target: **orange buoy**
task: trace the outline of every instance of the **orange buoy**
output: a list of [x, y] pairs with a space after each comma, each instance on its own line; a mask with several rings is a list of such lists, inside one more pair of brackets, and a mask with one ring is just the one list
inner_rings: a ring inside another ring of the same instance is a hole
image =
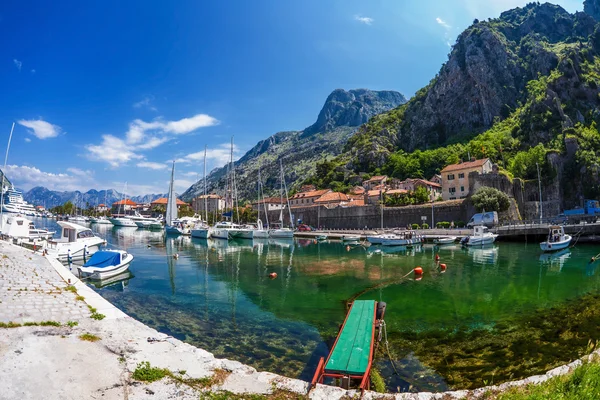
[[446, 271], [447, 268], [446, 264], [442, 263], [440, 265], [440, 269], [442, 273]]
[[277, 274], [276, 272], [272, 272], [269, 274], [269, 278], [273, 279], [277, 278]]
[[414, 272], [416, 281], [421, 279], [423, 274], [423, 270], [422, 267], [418, 266], [413, 270]]
[[350, 247], [348, 244], [346, 247], [346, 251], [350, 251]]
[[435, 260], [438, 261], [440, 260], [440, 258], [439, 254], [436, 254], [435, 256]]

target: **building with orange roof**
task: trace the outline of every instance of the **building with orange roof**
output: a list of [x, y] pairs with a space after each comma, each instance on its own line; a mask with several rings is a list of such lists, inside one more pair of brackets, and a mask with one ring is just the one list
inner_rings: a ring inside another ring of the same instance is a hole
[[443, 200], [453, 200], [459, 198], [464, 198], [468, 196], [469, 192], [469, 188], [468, 175], [473, 172], [476, 172], [480, 174], [486, 174], [492, 172], [492, 163], [488, 158], [478, 160], [472, 159], [471, 161], [448, 165], [441, 171], [442, 179], [442, 194]]
[[396, 182], [395, 189], [403, 189], [409, 191], [414, 191], [420, 187], [424, 187], [428, 191], [429, 195], [429, 200], [434, 201], [438, 199], [442, 194], [442, 187], [440, 184], [423, 179], [419, 178], [410, 178], [403, 181]]
[[291, 208], [306, 207], [314, 204], [316, 200], [322, 196], [327, 193], [332, 192], [331, 189], [324, 189], [322, 190], [317, 190], [305, 192], [301, 192], [297, 193], [289, 199], [290, 205]]
[[376, 190], [370, 190], [365, 193], [364, 198], [364, 203], [369, 205], [374, 204], [379, 204], [381, 200], [382, 196], [382, 190], [384, 194], [386, 190], [378, 189]]
[[130, 199], [123, 199], [113, 203], [111, 209], [111, 214], [114, 216], [132, 215], [138, 204]]
[[278, 210], [286, 208], [286, 200], [279, 197], [269, 197], [262, 200], [251, 203], [252, 209], [256, 211], [264, 212], [266, 207], [267, 212], [268, 211]]
[[339, 192], [328, 192], [320, 197], [313, 202], [318, 205], [332, 206], [337, 206], [341, 204], [349, 202], [351, 200], [346, 194]]

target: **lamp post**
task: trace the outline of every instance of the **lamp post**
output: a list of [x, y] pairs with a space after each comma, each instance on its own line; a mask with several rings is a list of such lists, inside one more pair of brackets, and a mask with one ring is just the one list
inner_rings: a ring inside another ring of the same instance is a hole
[[539, 165], [536, 161], [537, 172], [538, 176], [539, 196], [540, 206], [540, 224], [542, 223], [543, 217], [543, 204], [542, 197], [541, 182]]

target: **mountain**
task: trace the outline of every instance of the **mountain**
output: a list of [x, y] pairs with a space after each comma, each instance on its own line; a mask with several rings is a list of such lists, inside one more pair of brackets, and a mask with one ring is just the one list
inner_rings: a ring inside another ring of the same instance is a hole
[[[365, 89], [348, 90], [336, 89], [327, 98], [314, 124], [304, 130], [280, 132], [258, 143], [234, 164], [239, 197], [247, 199], [256, 198], [256, 184], [258, 180], [258, 169], [261, 168], [261, 175], [267, 191], [275, 191], [279, 186], [279, 165], [280, 159], [284, 167], [287, 184], [293, 188], [297, 186], [309, 175], [314, 172], [316, 162], [339, 154], [348, 140], [355, 132], [357, 127], [366, 122], [374, 115], [391, 109], [407, 101], [403, 95], [394, 91], [373, 91]], [[224, 191], [227, 166], [213, 171], [207, 177], [208, 192]], [[182, 196], [183, 200], [188, 200], [204, 192], [202, 179], [190, 187]]]
[[371, 118], [347, 143], [342, 154], [325, 164], [311, 180], [319, 186], [326, 186], [341, 179], [347, 183], [361, 173], [385, 173], [397, 178], [418, 177], [428, 178], [446, 165], [470, 157], [488, 157], [510, 176], [534, 180], [537, 161], [548, 180], [559, 179], [566, 197], [600, 196], [599, 172], [600, 138], [597, 127], [600, 122], [600, 0], [585, 0], [583, 12], [569, 13], [558, 5], [534, 3], [502, 13], [499, 18], [473, 22], [459, 37], [437, 75], [405, 104]]
[[[77, 191], [52, 191], [44, 187], [34, 187], [23, 195], [24, 199], [28, 202], [35, 205], [43, 205], [47, 208], [51, 208], [63, 204], [68, 201], [70, 201], [79, 206], [87, 207], [87, 205], [93, 206], [104, 203], [110, 206], [113, 203], [122, 199], [123, 195], [113, 189], [99, 191], [92, 189], [84, 193]], [[127, 197], [137, 203], [148, 203], [161, 197], [166, 197], [166, 194], [152, 194], [148, 195]]]

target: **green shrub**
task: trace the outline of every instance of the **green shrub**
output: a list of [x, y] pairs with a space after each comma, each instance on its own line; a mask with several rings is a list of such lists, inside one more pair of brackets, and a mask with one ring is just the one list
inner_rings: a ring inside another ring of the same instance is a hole
[[420, 229], [420, 228], [419, 224], [415, 223], [412, 224], [412, 229]]
[[446, 229], [450, 227], [450, 222], [444, 221], [439, 221], [441, 222], [437, 222], [436, 227], [442, 229]]
[[138, 364], [132, 376], [135, 380], [147, 382], [153, 382], [161, 379], [168, 375], [169, 375], [169, 371], [165, 369], [153, 367], [152, 368], [149, 362], [145, 361]]
[[466, 227], [464, 226], [466, 225], [464, 221], [460, 220], [455, 222], [455, 227], [460, 228]]
[[510, 203], [508, 195], [494, 188], [485, 186], [479, 188], [472, 197], [472, 201], [478, 212], [486, 212], [495, 211], [499, 212], [508, 210]]
[[429, 225], [427, 223], [423, 223], [421, 226], [422, 229], [429, 229]]

